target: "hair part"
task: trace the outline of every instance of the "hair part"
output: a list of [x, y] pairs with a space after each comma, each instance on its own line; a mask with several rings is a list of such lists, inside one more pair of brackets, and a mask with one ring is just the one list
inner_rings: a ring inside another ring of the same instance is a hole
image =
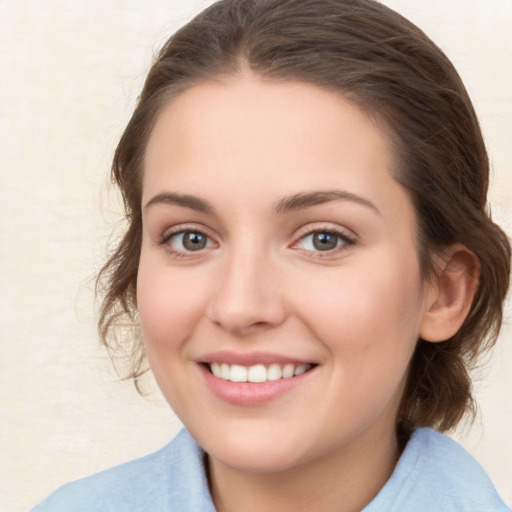
[[99, 321], [101, 340], [112, 349], [117, 343], [129, 347], [133, 363], [128, 376], [136, 381], [145, 372], [142, 339], [130, 333], [119, 339], [119, 326], [137, 324], [136, 284], [142, 232], [141, 204], [144, 155], [148, 139], [162, 107], [183, 91], [199, 83], [240, 74], [247, 70], [266, 80], [306, 82], [339, 93], [375, 120], [389, 140], [396, 162], [395, 177], [408, 191], [416, 211], [419, 261], [426, 280], [435, 277], [434, 255], [451, 244], [462, 243], [480, 260], [479, 286], [470, 312], [461, 328], [452, 338], [440, 343], [430, 343], [420, 339], [411, 362], [406, 387], [398, 414], [398, 430], [406, 435], [419, 426], [429, 426], [443, 431], [454, 427], [467, 412], [475, 411], [469, 373], [483, 351], [494, 345], [502, 322], [503, 305], [510, 279], [510, 246], [506, 235], [492, 220], [486, 209], [489, 174], [489, 163], [480, 127], [469, 97], [454, 67], [441, 50], [417, 27], [394, 11], [372, 0], [221, 0], [205, 10], [171, 37], [158, 54], [147, 78], [134, 113], [121, 138], [113, 159], [112, 178], [122, 192], [128, 228], [118, 246], [99, 274], [98, 288], [104, 295]]

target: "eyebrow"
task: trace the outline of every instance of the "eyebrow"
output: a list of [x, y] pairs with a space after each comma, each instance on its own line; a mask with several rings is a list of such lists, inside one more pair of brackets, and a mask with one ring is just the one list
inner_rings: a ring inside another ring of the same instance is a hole
[[174, 205], [185, 207], [197, 211], [205, 213], [213, 213], [214, 209], [210, 203], [205, 200], [195, 196], [170, 192], [164, 192], [154, 196], [153, 198], [149, 200], [144, 209], [146, 209], [157, 204]]
[[371, 201], [359, 196], [345, 191], [337, 190], [331, 190], [329, 191], [316, 191], [299, 193], [289, 197], [282, 198], [275, 206], [276, 212], [280, 214], [304, 209], [314, 206], [337, 200], [353, 202], [371, 209], [380, 215], [380, 211]]
[[[353, 202], [371, 209], [380, 215], [380, 211], [371, 201], [351, 193], [345, 191], [335, 190], [323, 191], [302, 192], [280, 199], [274, 206], [276, 213], [283, 214], [308, 208], [314, 206], [337, 200]], [[196, 196], [171, 192], [164, 192], [158, 194], [151, 198], [145, 206], [145, 209], [158, 204], [182, 206], [199, 212], [211, 214], [216, 211], [209, 202]]]

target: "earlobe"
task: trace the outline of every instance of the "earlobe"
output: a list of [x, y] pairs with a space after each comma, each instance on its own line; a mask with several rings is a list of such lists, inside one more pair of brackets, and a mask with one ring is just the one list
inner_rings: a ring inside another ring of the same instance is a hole
[[478, 257], [461, 244], [455, 244], [442, 252], [438, 257], [438, 270], [435, 282], [430, 285], [425, 312], [420, 328], [420, 337], [426, 341], [439, 342], [449, 339], [459, 330], [468, 314], [478, 287], [480, 266]]

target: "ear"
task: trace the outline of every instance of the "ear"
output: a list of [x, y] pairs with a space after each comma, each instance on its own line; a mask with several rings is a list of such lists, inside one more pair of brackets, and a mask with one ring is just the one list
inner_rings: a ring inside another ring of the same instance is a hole
[[426, 341], [435, 342], [444, 341], [455, 335], [468, 315], [474, 297], [478, 287], [480, 268], [480, 263], [478, 257], [461, 244], [454, 244], [437, 256], [437, 275], [433, 283], [429, 284], [429, 290], [427, 296], [426, 310], [420, 326], [420, 337]]

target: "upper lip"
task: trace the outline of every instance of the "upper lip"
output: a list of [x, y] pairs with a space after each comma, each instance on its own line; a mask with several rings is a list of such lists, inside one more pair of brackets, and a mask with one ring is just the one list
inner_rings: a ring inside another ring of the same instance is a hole
[[271, 364], [275, 363], [284, 365], [285, 364], [293, 364], [297, 365], [304, 364], [317, 364], [313, 361], [300, 358], [265, 352], [250, 352], [246, 353], [227, 351], [217, 351], [201, 355], [203, 356], [197, 358], [197, 363], [217, 363], [236, 364], [244, 366], [249, 366], [259, 364]]

